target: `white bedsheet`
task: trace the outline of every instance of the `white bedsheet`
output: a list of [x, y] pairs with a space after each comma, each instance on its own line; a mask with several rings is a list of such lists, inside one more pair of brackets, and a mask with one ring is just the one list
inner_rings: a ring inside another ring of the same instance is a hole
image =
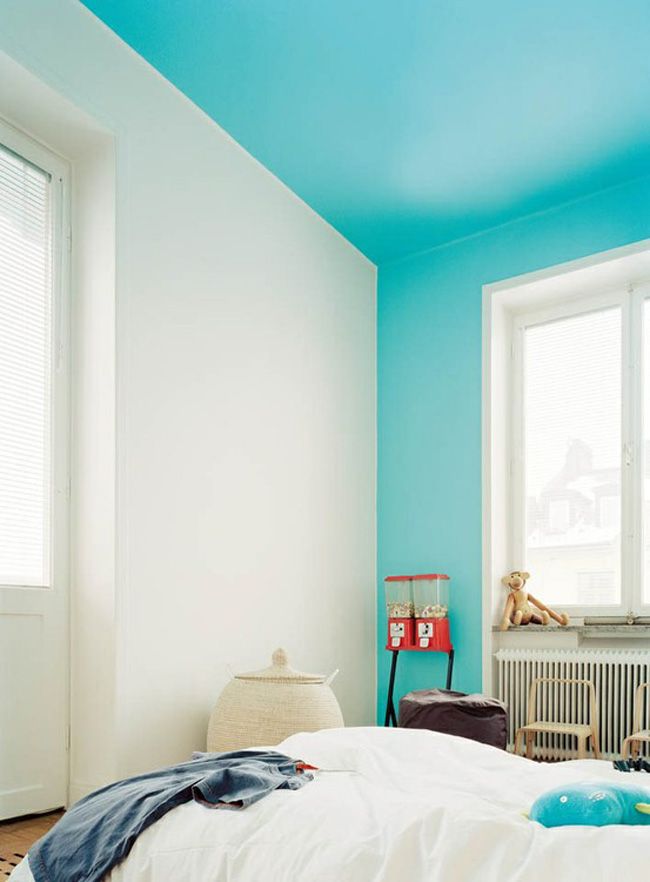
[[[375, 728], [349, 729], [294, 735], [279, 746], [282, 751], [323, 768], [314, 781], [299, 791], [277, 791], [243, 812], [212, 810], [191, 802], [170, 812], [141, 836], [127, 859], [109, 875], [110, 882], [441, 882], [645, 882], [649, 881], [650, 827], [563, 828], [547, 830], [523, 816], [539, 793], [563, 783], [591, 779], [630, 779], [631, 775], [613, 771], [611, 763], [585, 760], [551, 765], [537, 764], [467, 740], [423, 731]], [[12, 873], [11, 882], [32, 882], [27, 859]], [[650, 774], [638, 776], [650, 789]]]

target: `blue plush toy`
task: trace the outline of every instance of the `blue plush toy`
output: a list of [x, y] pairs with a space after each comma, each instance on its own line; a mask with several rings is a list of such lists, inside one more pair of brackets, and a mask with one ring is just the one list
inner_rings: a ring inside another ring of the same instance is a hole
[[593, 826], [616, 825], [650, 825], [650, 790], [633, 784], [618, 784], [610, 782], [583, 782], [553, 789], [539, 797], [533, 805], [529, 814], [530, 819], [548, 827], [575, 825]]

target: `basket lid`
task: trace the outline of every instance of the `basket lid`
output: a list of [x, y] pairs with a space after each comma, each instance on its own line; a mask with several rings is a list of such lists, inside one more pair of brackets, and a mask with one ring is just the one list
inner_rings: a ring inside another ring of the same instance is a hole
[[256, 671], [238, 674], [234, 679], [263, 681], [279, 683], [302, 684], [323, 684], [325, 680], [325, 675], [305, 673], [293, 669], [289, 664], [285, 649], [279, 648], [272, 653], [272, 663], [269, 667]]

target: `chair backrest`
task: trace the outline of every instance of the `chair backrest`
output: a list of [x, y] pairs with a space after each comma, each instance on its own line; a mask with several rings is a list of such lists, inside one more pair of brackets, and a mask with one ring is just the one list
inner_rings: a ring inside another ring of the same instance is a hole
[[635, 695], [635, 703], [633, 728], [635, 732], [641, 730], [643, 727], [643, 721], [648, 715], [644, 713], [647, 696], [644, 694], [645, 690], [650, 690], [650, 681], [639, 685], [637, 688]]
[[[580, 707], [588, 710], [588, 720], [551, 720], [555, 722], [582, 722], [592, 726], [597, 726], [598, 722], [596, 695], [594, 684], [591, 680], [566, 678], [538, 677], [531, 682], [529, 694], [527, 723], [530, 724], [538, 720], [538, 694], [542, 688], [554, 687], [554, 695], [550, 696], [548, 692], [545, 703], [547, 710], [559, 706], [561, 712], [567, 708], [567, 692], [571, 689], [580, 689], [583, 693], [568, 704], [574, 711], [576, 716]], [[558, 694], [560, 691], [564, 693], [560, 701]], [[588, 702], [582, 700], [588, 696]]]

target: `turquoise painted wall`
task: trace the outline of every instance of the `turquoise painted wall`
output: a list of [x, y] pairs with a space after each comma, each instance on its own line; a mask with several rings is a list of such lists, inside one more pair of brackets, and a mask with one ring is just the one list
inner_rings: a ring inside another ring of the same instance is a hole
[[[383, 721], [390, 655], [384, 650], [386, 625], [382, 578], [391, 573], [445, 571], [452, 576], [452, 633], [457, 652], [454, 687], [466, 691], [481, 690], [481, 321], [482, 285], [650, 237], [650, 176], [635, 181], [392, 264], [380, 266], [378, 284], [378, 720]], [[445, 656], [403, 653], [400, 658], [396, 696], [413, 689], [444, 685]]]

